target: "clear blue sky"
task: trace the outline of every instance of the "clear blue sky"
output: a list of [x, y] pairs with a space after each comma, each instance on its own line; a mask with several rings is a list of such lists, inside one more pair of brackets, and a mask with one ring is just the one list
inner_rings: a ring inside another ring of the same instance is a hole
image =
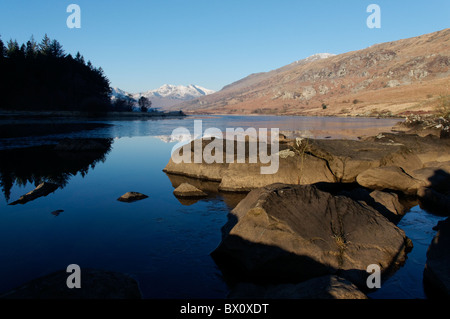
[[[45, 33], [61, 42], [66, 52], [74, 54], [79, 51], [97, 67], [102, 66], [113, 87], [119, 87], [130, 92], [138, 92], [156, 88], [164, 84], [196, 84], [216, 90], [249, 74], [274, 69], [316, 53], [328, 52], [337, 54], [364, 48], [373, 44], [421, 35], [450, 27], [450, 0], [417, 1], [413, 0], [347, 0], [343, 1], [329, 0], [318, 1], [286, 0], [152, 0], [52, 0], [41, 1], [27, 0], [1, 0], [0, 5], [0, 34], [4, 42], [12, 38], [24, 43], [33, 35], [39, 42]], [[366, 25], [367, 14], [366, 9], [371, 2], [381, 6], [381, 29], [369, 29]], [[73, 2], [81, 7], [81, 29], [69, 29], [66, 25], [67, 14], [66, 9]]]

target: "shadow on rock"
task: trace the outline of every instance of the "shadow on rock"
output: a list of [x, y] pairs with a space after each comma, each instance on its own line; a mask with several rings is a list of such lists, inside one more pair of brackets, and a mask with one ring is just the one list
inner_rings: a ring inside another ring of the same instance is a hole
[[[212, 251], [211, 255], [221, 271], [224, 279], [230, 289], [229, 298], [240, 299], [244, 298], [257, 299], [261, 298], [270, 299], [366, 299], [365, 295], [376, 290], [367, 287], [366, 282], [371, 273], [361, 269], [340, 269], [327, 265], [307, 256], [294, 254], [275, 246], [256, 244], [233, 235], [229, 240], [241, 250], [243, 246], [246, 252], [252, 251], [250, 257], [244, 256], [244, 252], [236, 256], [236, 252], [230, 253], [219, 250]], [[400, 267], [392, 265], [382, 272], [381, 285]], [[265, 261], [258, 260], [257, 265], [252, 265], [253, 261], [248, 260], [253, 256], [268, 257]], [[336, 287], [332, 281], [336, 281], [343, 287]]]
[[397, 224], [409, 209], [417, 205], [417, 201], [400, 193], [386, 191], [370, 190], [362, 187], [357, 184], [340, 184], [319, 183], [314, 184], [317, 188], [323, 191], [329, 192], [336, 196], [343, 196], [348, 197], [354, 200], [363, 202], [376, 210], [389, 220], [395, 224]]
[[427, 251], [427, 260], [423, 275], [423, 279], [425, 292], [429, 298], [443, 298], [450, 299], [450, 266], [449, 268], [450, 260], [450, 217], [439, 223], [437, 227], [438, 232], [433, 239]]
[[366, 288], [367, 268], [371, 264], [379, 265], [384, 279], [403, 264], [412, 246], [410, 241], [401, 230], [370, 206], [344, 196], [335, 196], [310, 185], [296, 185], [274, 184], [250, 192], [236, 207], [230, 214], [228, 222], [222, 229], [223, 238], [220, 244], [211, 254], [213, 258], [224, 271], [228, 278], [238, 278], [239, 281], [251, 279], [252, 281], [277, 283], [298, 282], [312, 278], [332, 274], [338, 275], [352, 282], [362, 289]]
[[239, 283], [233, 287], [228, 297], [231, 299], [315, 299], [367, 299], [367, 296], [362, 292], [352, 283], [340, 277], [333, 275], [325, 275], [327, 276], [316, 277], [300, 283], [294, 284], [260, 285], [249, 283]]
[[424, 175], [428, 182], [425, 187], [418, 188], [417, 195], [419, 199], [421, 208], [422, 208], [436, 215], [443, 216], [449, 216], [450, 212], [450, 175], [447, 170], [440, 169], [434, 168], [427, 168], [428, 170]]

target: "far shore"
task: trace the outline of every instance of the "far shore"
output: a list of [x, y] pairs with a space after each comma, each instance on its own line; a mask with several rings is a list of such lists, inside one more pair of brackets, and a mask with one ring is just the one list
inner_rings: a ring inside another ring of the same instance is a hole
[[12, 120], [30, 118], [70, 118], [83, 119], [87, 118], [92, 119], [98, 119], [119, 120], [124, 119], [128, 120], [133, 119], [164, 118], [171, 117], [183, 117], [187, 116], [181, 111], [160, 111], [143, 113], [145, 112], [93, 112], [71, 111], [22, 111], [0, 110], [0, 120]]
[[358, 114], [354, 115], [346, 114], [347, 115], [339, 114], [276, 114], [264, 113], [266, 114], [243, 113], [244, 114], [230, 113], [206, 113], [186, 112], [186, 116], [252, 116], [256, 117], [261, 116], [268, 116], [291, 117], [319, 117], [342, 118], [361, 118], [384, 119], [395, 119], [404, 120], [405, 116], [398, 115], [384, 116], [378, 116], [362, 115]]
[[[117, 112], [95, 113], [68, 111], [12, 111], [0, 110], [0, 138], [9, 138], [31, 136], [41, 136], [51, 134], [59, 134], [84, 130], [90, 130], [104, 127], [110, 125], [102, 122], [117, 121], [142, 121], [166, 119], [180, 119], [184, 118], [232, 116], [236, 117], [240, 116], [257, 118], [258, 117], [276, 116], [279, 118], [288, 117], [309, 118], [313, 121], [322, 117], [332, 119], [350, 119], [360, 120], [367, 119], [373, 121], [377, 118], [360, 116], [356, 117], [347, 117], [324, 115], [320, 116], [302, 115], [236, 114], [184, 114], [179, 111], [163, 112], [150, 112], [146, 113], [136, 112]], [[350, 139], [355, 140], [370, 136], [375, 136], [382, 132], [394, 132], [400, 129], [399, 123], [404, 121], [404, 118], [383, 117], [379, 120], [390, 120], [391, 122], [384, 125], [380, 123], [371, 127], [359, 128], [350, 128], [335, 126], [331, 123], [325, 127], [318, 126], [316, 129], [300, 130], [292, 130], [284, 129], [279, 132], [289, 137], [306, 135], [310, 137], [333, 139]], [[398, 122], [394, 123], [392, 121], [398, 119]]]
[[309, 117], [352, 118], [385, 119], [395, 119], [404, 120], [405, 116], [396, 115], [388, 116], [378, 116], [362, 115], [358, 114], [354, 115], [324, 114], [249, 114], [245, 113], [241, 114], [233, 113], [203, 113], [176, 111], [165, 111], [149, 112], [145, 113], [141, 112], [93, 112], [71, 111], [22, 111], [0, 110], [0, 120], [9, 119], [40, 118], [78, 118], [99, 119], [118, 120], [123, 119], [127, 120], [134, 119], [161, 118], [172, 117], [203, 116], [241, 116], [262, 117], [266, 116], [289, 117]]

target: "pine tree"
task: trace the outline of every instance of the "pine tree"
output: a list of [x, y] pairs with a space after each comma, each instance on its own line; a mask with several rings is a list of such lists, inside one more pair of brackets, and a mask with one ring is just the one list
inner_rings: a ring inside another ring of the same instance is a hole
[[[6, 45], [0, 40], [0, 54], [2, 73], [8, 75], [8, 82], [6, 86], [0, 86], [0, 94], [2, 101], [0, 108], [30, 110], [60, 110], [107, 111], [111, 106], [110, 96], [111, 90], [109, 81], [101, 68], [96, 68], [90, 61], [86, 64], [83, 56], [78, 52], [74, 60], [70, 54], [66, 55], [61, 44], [45, 35], [41, 42], [37, 45], [32, 36], [26, 44], [20, 44], [15, 40], [10, 39]], [[127, 109], [131, 109], [136, 101], [130, 99], [126, 104]]]
[[50, 56], [56, 58], [62, 58], [65, 56], [64, 51], [62, 48], [62, 45], [56, 40], [52, 40], [50, 44]]
[[51, 41], [47, 34], [45, 34], [44, 37], [39, 45], [39, 50], [42, 55], [47, 56], [51, 56]]
[[32, 35], [29, 41], [28, 40], [26, 46], [25, 55], [27, 59], [35, 58], [38, 52], [38, 46], [36, 42], [35, 41], [33, 36]]
[[25, 44], [22, 44], [20, 47], [19, 53], [19, 57], [21, 58], [25, 58], [25, 54], [26, 48]]
[[14, 40], [10, 39], [7, 44], [6, 52], [6, 56], [9, 58], [16, 58], [19, 53], [20, 49], [17, 40]]
[[84, 65], [85, 63], [84, 57], [79, 53], [81, 52], [77, 52], [75, 59], [75, 61], [76, 61]]
[[1, 41], [1, 36], [0, 38], [0, 59], [4, 58], [6, 50], [6, 49], [2, 40]]

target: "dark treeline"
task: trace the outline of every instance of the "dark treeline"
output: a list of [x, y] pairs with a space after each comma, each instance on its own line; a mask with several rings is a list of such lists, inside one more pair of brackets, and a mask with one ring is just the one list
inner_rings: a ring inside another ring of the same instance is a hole
[[111, 90], [109, 81], [101, 68], [95, 68], [90, 61], [85, 62], [84, 57], [79, 53], [74, 57], [70, 54], [65, 54], [62, 45], [56, 40], [51, 40], [46, 34], [40, 43], [36, 43], [32, 37], [27, 43], [19, 45], [18, 41], [10, 40], [5, 44], [0, 37], [0, 75], [2, 79], [2, 85], [0, 85], [0, 109], [19, 110], [40, 110], [83, 111], [98, 112], [110, 110], [111, 106], [110, 98]]

